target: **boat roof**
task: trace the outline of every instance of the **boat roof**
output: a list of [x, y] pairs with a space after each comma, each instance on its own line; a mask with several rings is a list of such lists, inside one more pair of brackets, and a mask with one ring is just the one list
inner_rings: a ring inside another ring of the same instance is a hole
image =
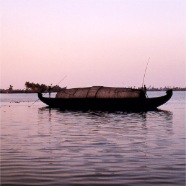
[[97, 86], [93, 86], [91, 87], [84, 87], [76, 88], [64, 89], [57, 93], [56, 96], [58, 98], [123, 98], [140, 97], [143, 91], [144, 90], [128, 88], [118, 87], [111, 87]]

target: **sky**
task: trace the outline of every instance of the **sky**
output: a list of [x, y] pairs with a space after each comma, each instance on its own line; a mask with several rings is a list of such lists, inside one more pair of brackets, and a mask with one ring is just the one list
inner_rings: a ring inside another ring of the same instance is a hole
[[83, 87], [99, 85], [103, 86], [122, 87], [141, 87], [146, 66], [148, 62], [147, 70], [145, 76], [145, 83], [147, 87], [152, 86], [156, 87], [173, 86], [186, 87], [186, 0], [0, 0], [0, 58], [1, 72], [0, 87], [5, 89], [12, 85], [16, 89], [24, 89], [26, 81], [42, 84], [72, 87]]

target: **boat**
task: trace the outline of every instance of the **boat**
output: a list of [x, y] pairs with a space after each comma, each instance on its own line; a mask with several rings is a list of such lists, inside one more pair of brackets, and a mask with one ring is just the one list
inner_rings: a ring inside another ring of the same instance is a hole
[[57, 93], [55, 97], [44, 97], [41, 92], [38, 93], [38, 97], [40, 100], [51, 108], [59, 108], [63, 110], [95, 110], [122, 111], [142, 111], [155, 110], [160, 106], [164, 104], [171, 98], [173, 93], [172, 89], [167, 90], [164, 96], [148, 98], [144, 89], [137, 89], [117, 87], [92, 86], [94, 87], [75, 88], [67, 89], [66, 88]]

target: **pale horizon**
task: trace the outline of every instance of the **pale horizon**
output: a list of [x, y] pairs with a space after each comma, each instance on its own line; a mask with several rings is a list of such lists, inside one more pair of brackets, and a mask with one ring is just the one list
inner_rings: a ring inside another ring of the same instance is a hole
[[167, 86], [186, 87], [186, 42], [185, 38], [186, 28], [185, 22], [186, 0], [140, 0], [62, 0], [40, 0], [36, 1], [28, 0], [0, 0], [1, 23], [0, 26], [1, 33], [0, 38], [1, 44], [0, 48], [1, 72], [1, 81], [0, 88], [7, 89], [11, 84], [16, 89], [24, 89], [26, 81], [42, 84], [55, 85], [65, 76], [67, 77], [58, 85], [62, 87], [80, 87], [100, 85], [105, 86], [134, 87], [139, 87], [142, 85], [143, 77], [149, 57], [150, 59], [146, 73], [145, 82], [146, 86], [163, 87]]

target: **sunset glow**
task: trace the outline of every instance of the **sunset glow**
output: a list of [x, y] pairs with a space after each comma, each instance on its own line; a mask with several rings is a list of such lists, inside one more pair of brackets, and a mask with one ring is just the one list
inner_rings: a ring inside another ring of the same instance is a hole
[[150, 62], [147, 71], [145, 82], [147, 86], [153, 86], [157, 87], [166, 86], [177, 86], [186, 87], [185, 74], [186, 51], [185, 44], [185, 13], [186, 9], [185, 0], [88, 0], [40, 0], [36, 1], [30, 0], [1, 0], [0, 8], [1, 16], [1, 54], [0, 58], [1, 64], [1, 84], [0, 88], [8, 88], [10, 84], [17, 88], [24, 88], [25, 81], [55, 85], [66, 75], [67, 77], [59, 85], [68, 87], [102, 85], [105, 86], [141, 86], [144, 72], [149, 56]]

